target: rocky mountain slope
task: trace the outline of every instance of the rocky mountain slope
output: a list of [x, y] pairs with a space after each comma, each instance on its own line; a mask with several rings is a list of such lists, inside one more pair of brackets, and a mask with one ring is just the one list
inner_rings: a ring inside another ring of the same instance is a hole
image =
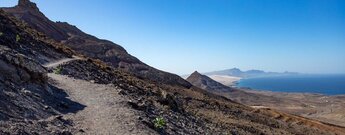
[[84, 106], [78, 103], [72, 101], [66, 98], [66, 93], [49, 84], [48, 80], [47, 71], [41, 64], [57, 59], [69, 57], [71, 52], [68, 49], [51, 44], [44, 40], [44, 37], [30, 28], [21, 23], [14, 18], [9, 16], [1, 10], [0, 11], [0, 81], [0, 134], [51, 134], [52, 132], [58, 134], [68, 133], [67, 130], [72, 130], [71, 122], [60, 117], [59, 114], [74, 112], [83, 108]]
[[10, 8], [1, 8], [8, 13], [13, 15], [19, 19], [27, 23], [31, 27], [53, 39], [58, 42], [62, 43], [67, 46], [79, 53], [91, 58], [99, 59], [109, 64], [116, 68], [131, 72], [137, 76], [154, 81], [159, 82], [163, 81], [166, 83], [173, 84], [182, 85], [186, 87], [191, 87], [191, 85], [183, 79], [176, 75], [161, 71], [147, 65], [136, 58], [127, 53], [125, 49], [119, 45], [106, 40], [102, 40], [95, 37], [87, 34], [83, 32], [76, 27], [69, 24], [65, 22], [53, 22], [48, 19], [44, 14], [40, 12], [35, 3], [33, 3], [28, 0], [19, 0], [18, 5], [14, 7]]
[[[119, 133], [128, 134], [221, 134], [324, 134], [345, 134], [345, 129], [341, 127], [323, 123], [305, 118], [265, 109], [256, 109], [243, 105], [193, 86], [185, 81], [178, 82], [182, 79], [160, 78], [154, 82], [156, 76], [177, 76], [160, 72], [144, 72], [133, 70], [123, 70], [105, 61], [81, 55], [82, 51], [69, 49], [67, 44], [53, 40], [25, 24], [0, 9], [0, 46], [0, 70], [1, 74], [0, 79], [0, 134], [92, 134], [101, 129], [103, 134], [115, 134]], [[19, 5], [28, 8], [37, 7], [26, 0], [20, 0]], [[44, 67], [41, 65], [54, 65], [63, 61], [59, 66]], [[136, 72], [147, 73], [145, 77], [137, 74]], [[72, 56], [79, 56], [81, 59], [73, 59]]]

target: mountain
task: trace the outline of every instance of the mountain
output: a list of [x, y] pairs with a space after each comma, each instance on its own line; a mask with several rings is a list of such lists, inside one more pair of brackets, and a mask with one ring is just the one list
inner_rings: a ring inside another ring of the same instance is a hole
[[[38, 24], [42, 24], [57, 31], [65, 31], [57, 27], [50, 27], [47, 20], [36, 20], [32, 13], [39, 11], [36, 5], [27, 0], [20, 0], [19, 5], [14, 8], [10, 8], [5, 11], [0, 10], [0, 120], [0, 134], [51, 134], [55, 135], [66, 134], [201, 134], [325, 134], [345, 134], [345, 128], [269, 109], [256, 109], [236, 102], [191, 85], [186, 81], [182, 81], [174, 75], [163, 72], [142, 72], [138, 75], [136, 70], [124, 70], [104, 60], [85, 55], [84, 50], [73, 49], [67, 42], [61, 42], [44, 33], [23, 20], [11, 12], [6, 12], [11, 9], [22, 10]], [[57, 37], [63, 38], [63, 34]], [[150, 78], [157, 76], [161, 78]]]
[[231, 68], [233, 69], [228, 69], [224, 70], [209, 72], [205, 73], [205, 75], [222, 75], [238, 77], [244, 78], [253, 77], [265, 76], [280, 75], [284, 75], [297, 74], [299, 73], [291, 72], [285, 72], [281, 73], [275, 72], [267, 72], [260, 70], [253, 70], [243, 71], [237, 68]]
[[91, 35], [85, 33], [80, 30], [76, 27], [65, 22], [53, 22], [46, 17], [38, 8], [35, 3], [33, 3], [28, 0], [19, 0], [18, 5], [14, 7], [6, 8], [1, 8], [6, 12], [27, 23], [29, 26], [46, 35], [52, 39], [67, 46], [77, 52], [88, 57], [92, 58], [99, 59], [116, 68], [127, 71], [136, 75], [136, 76], [158, 82], [164, 81], [166, 83], [179, 85], [183, 85], [185, 87], [192, 87], [188, 82], [176, 75], [161, 71], [154, 68], [142, 62], [135, 57], [127, 53], [127, 51], [121, 46], [110, 41], [99, 39]]
[[233, 91], [233, 89], [222, 84], [213, 80], [207, 76], [203, 75], [196, 71], [192, 73], [186, 80], [195, 86], [208, 91], [211, 92], [229, 92]]
[[226, 97], [234, 101], [245, 104], [250, 105], [256, 105], [254, 104], [263, 102], [268, 104], [269, 103], [273, 103], [270, 101], [276, 102], [277, 99], [276, 99], [266, 96], [258, 94], [254, 94], [235, 88], [224, 85], [220, 83], [205, 75], [200, 74], [199, 72], [195, 71], [189, 76], [186, 80], [195, 86], [199, 88], [204, 89], [212, 93]]

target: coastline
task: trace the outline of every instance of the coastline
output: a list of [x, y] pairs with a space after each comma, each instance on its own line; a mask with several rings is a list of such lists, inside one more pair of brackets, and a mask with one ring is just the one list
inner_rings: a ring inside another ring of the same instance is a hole
[[[230, 77], [226, 76], [221, 79], [231, 78], [225, 84], [223, 80], [219, 81], [219, 78], [213, 79], [227, 86], [235, 88], [239, 90], [241, 94], [234, 97], [233, 93], [224, 93], [221, 95], [227, 95], [227, 97], [233, 100], [247, 105], [257, 109], [262, 108], [270, 108], [286, 112], [288, 113], [305, 117], [322, 121], [323, 122], [329, 123], [345, 127], [345, 94], [329, 95], [321, 93], [303, 92], [291, 92], [277, 91], [256, 89], [248, 87], [240, 87], [238, 86], [241, 80], [247, 78]], [[248, 94], [243, 94], [243, 92], [246, 93]]]
[[231, 76], [223, 75], [209, 75], [207, 76], [214, 80], [226, 86], [228, 86], [232, 87], [237, 85], [239, 80], [244, 79], [240, 77]]
[[321, 76], [317, 75], [299, 76], [301, 75], [296, 76], [292, 76], [272, 76], [256, 78], [243, 78], [234, 82], [233, 81], [233, 85], [226, 85], [228, 86], [241, 89], [264, 91], [276, 92], [285, 93], [311, 94], [331, 96], [345, 95], [345, 80], [344, 82], [345, 76], [338, 76], [334, 77], [333, 75], [323, 75]]
[[308, 118], [315, 119], [323, 122], [337, 125], [345, 127], [345, 94], [333, 95], [328, 95], [320, 93], [305, 92], [277, 91], [257, 89], [248, 87], [239, 87], [240, 81], [249, 78], [244, 78], [222, 75], [211, 75], [207, 76], [214, 80], [222, 84], [237, 89], [232, 92], [217, 93], [234, 101], [243, 104], [247, 105], [255, 109], [272, 109], [277, 110], [291, 114], [301, 116]]

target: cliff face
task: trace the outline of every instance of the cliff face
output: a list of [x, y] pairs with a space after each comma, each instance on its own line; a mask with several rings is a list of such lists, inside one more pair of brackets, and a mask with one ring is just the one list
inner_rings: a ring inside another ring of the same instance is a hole
[[192, 87], [188, 82], [176, 75], [161, 71], [147, 65], [139, 60], [133, 56], [127, 53], [124, 48], [110, 41], [104, 40], [99, 39], [91, 35], [85, 33], [80, 30], [76, 27], [69, 24], [65, 22], [53, 22], [49, 20], [45, 15], [40, 12], [36, 5], [28, 0], [20, 0], [17, 6], [10, 8], [3, 8], [6, 12], [15, 16], [19, 19], [24, 21], [30, 26], [38, 31], [43, 33], [49, 37], [69, 47], [75, 51], [89, 57], [99, 59], [114, 67], [122, 70], [127, 71], [141, 78], [147, 79], [152, 81], [170, 84], [175, 85], [181, 85], [185, 87]]

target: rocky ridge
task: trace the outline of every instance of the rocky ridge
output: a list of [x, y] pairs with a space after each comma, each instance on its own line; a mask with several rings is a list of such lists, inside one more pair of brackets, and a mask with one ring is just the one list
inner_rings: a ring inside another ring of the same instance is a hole
[[127, 71], [139, 77], [151, 80], [151, 81], [168, 83], [174, 85], [182, 85], [186, 87], [192, 87], [188, 82], [176, 75], [159, 70], [149, 66], [128, 53], [123, 47], [110, 41], [99, 39], [83, 32], [76, 27], [69, 24], [65, 22], [53, 22], [48, 19], [44, 14], [39, 11], [35, 4], [27, 0], [19, 0], [18, 5], [14, 7], [8, 8], [1, 8], [5, 11], [10, 14], [27, 23], [31, 27], [60, 43], [62, 43], [67, 46], [79, 53], [91, 58], [99, 59], [114, 67], [122, 70]]

